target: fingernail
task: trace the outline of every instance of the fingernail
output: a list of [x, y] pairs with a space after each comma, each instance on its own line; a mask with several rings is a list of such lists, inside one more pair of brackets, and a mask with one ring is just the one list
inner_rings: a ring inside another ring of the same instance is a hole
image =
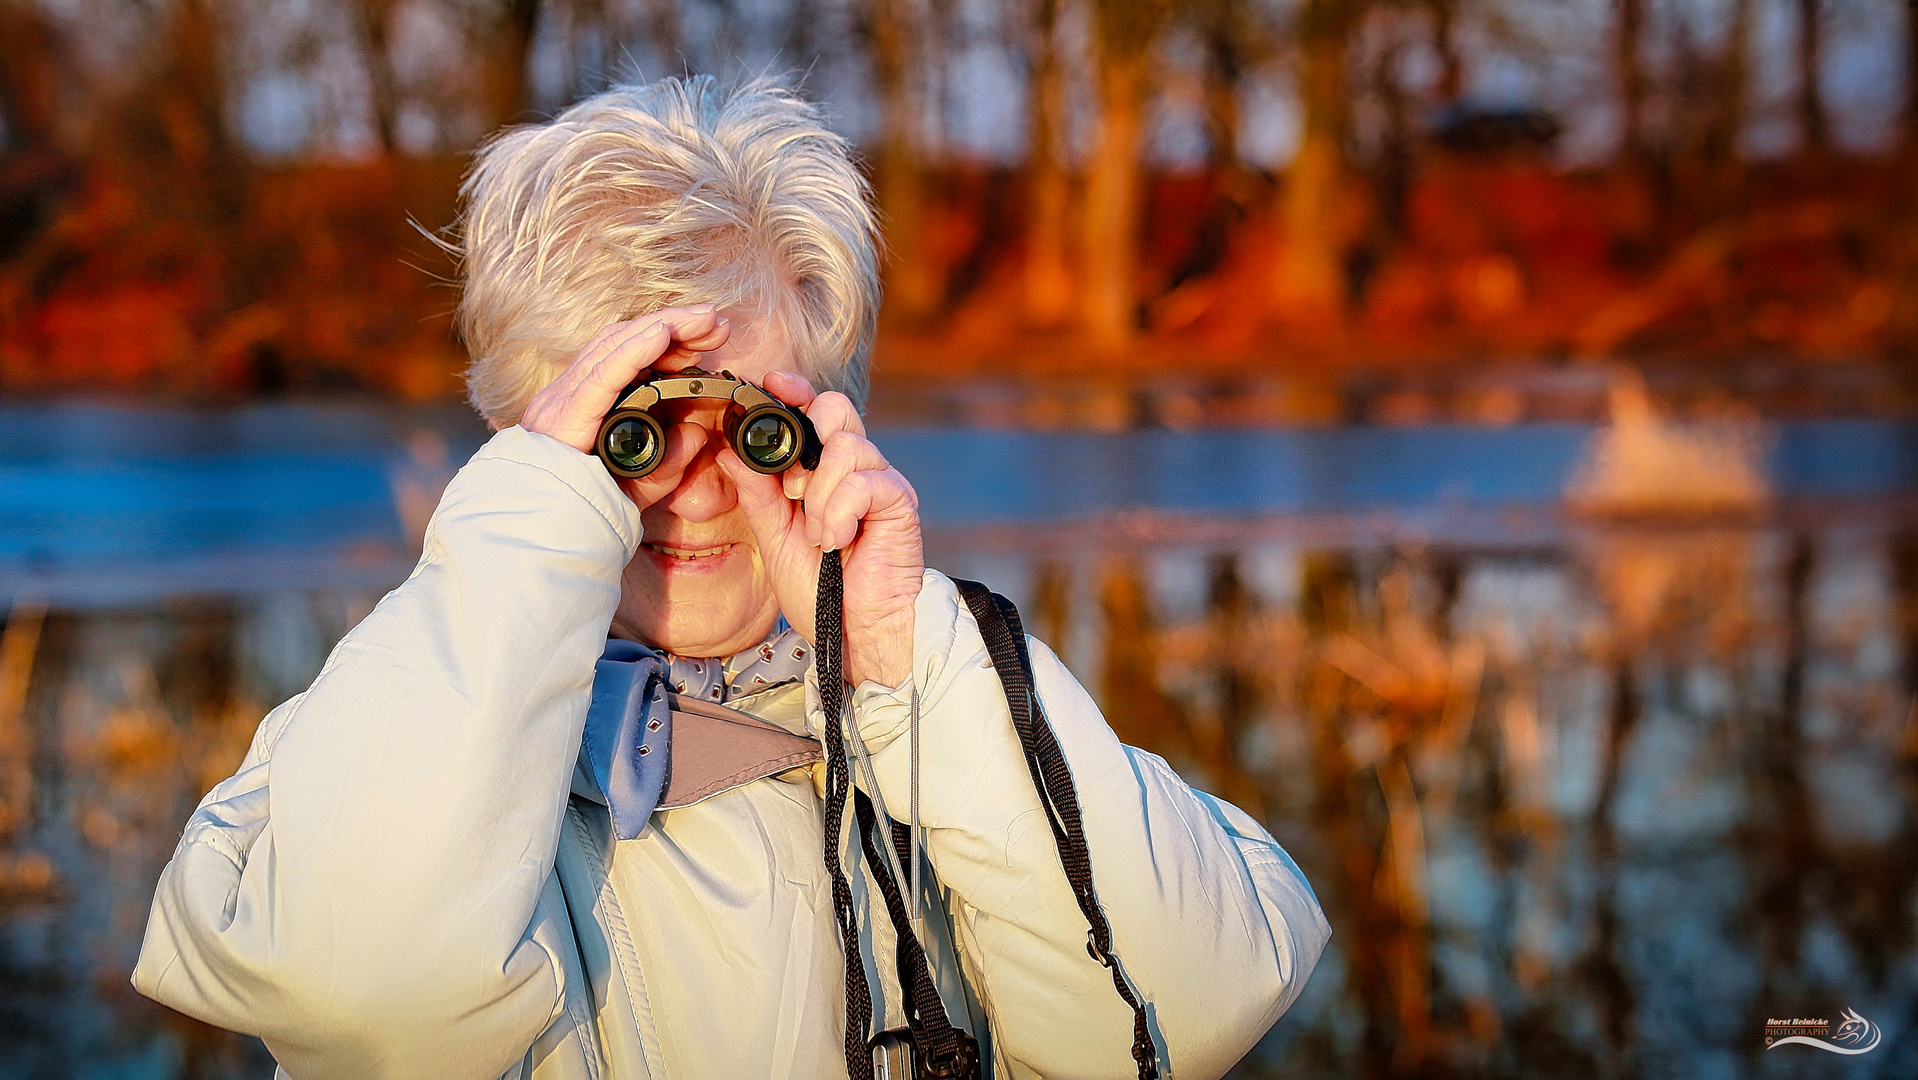
[[655, 320], [644, 332], [648, 334], [654, 333], [663, 329], [665, 324], [663, 320]]
[[709, 302], [696, 305], [693, 310], [699, 313], [706, 313], [716, 310], [716, 305]]
[[716, 321], [716, 326], [730, 326], [730, 318], [721, 316]]

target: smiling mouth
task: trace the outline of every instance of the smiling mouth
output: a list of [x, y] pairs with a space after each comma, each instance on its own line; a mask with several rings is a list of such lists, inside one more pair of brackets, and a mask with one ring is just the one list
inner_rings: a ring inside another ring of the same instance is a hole
[[725, 543], [714, 546], [698, 548], [677, 547], [653, 542], [646, 542], [643, 546], [657, 554], [674, 560], [689, 561], [723, 554], [735, 547], [736, 543]]

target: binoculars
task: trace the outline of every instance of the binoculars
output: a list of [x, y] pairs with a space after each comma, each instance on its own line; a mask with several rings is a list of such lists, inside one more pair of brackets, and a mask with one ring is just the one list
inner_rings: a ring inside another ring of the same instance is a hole
[[651, 474], [664, 458], [665, 447], [664, 427], [649, 411], [663, 401], [679, 399], [709, 399], [729, 402], [723, 430], [729, 444], [748, 467], [762, 474], [780, 473], [797, 464], [816, 469], [823, 446], [808, 416], [724, 370], [714, 374], [694, 367], [675, 372], [649, 372], [622, 391], [613, 409], [604, 417], [595, 444], [595, 452], [614, 476], [637, 479]]

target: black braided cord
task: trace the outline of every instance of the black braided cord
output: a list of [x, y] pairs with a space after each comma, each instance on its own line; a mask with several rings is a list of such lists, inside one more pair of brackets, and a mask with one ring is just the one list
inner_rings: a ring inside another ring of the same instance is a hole
[[[832, 881], [835, 915], [845, 952], [847, 993], [845, 1049], [850, 1080], [873, 1080], [873, 1052], [865, 1036], [873, 1012], [870, 991], [865, 976], [856, 912], [846, 872], [840, 863], [840, 830], [849, 795], [853, 798], [860, 847], [853, 852], [855, 861], [862, 852], [879, 888], [895, 932], [897, 973], [906, 995], [905, 1004], [917, 1076], [935, 1080], [976, 1080], [981, 1075], [978, 1042], [952, 1025], [930, 974], [930, 967], [896, 878], [876, 845], [877, 814], [868, 796], [853, 786], [843, 729], [847, 691], [842, 672], [843, 624], [843, 570], [839, 553], [831, 550], [822, 556], [815, 616], [817, 671], [828, 732], [824, 859]], [[897, 823], [891, 823], [894, 837], [898, 836]]]
[[841, 666], [843, 627], [843, 583], [841, 559], [838, 551], [826, 551], [821, 559], [816, 604], [816, 669], [825, 721], [826, 777], [823, 858], [831, 880], [834, 911], [845, 955], [846, 985], [846, 1021], [844, 1051], [850, 1080], [873, 1080], [873, 1056], [867, 1045], [867, 1031], [872, 1013], [871, 993], [865, 977], [856, 912], [848, 879], [840, 858], [842, 825], [851, 779], [841, 726], [846, 695]]
[[1012, 721], [1073, 894], [1089, 926], [1087, 949], [1094, 960], [1109, 969], [1117, 993], [1135, 1014], [1132, 1051], [1140, 1080], [1157, 1080], [1159, 1074], [1145, 1009], [1128, 982], [1113, 947], [1111, 929], [1100, 906], [1094, 885], [1091, 862], [1075, 791], [1064, 755], [1032, 689], [1030, 659], [1020, 618], [1013, 604], [975, 581], [953, 580], [973, 613], [1007, 698]]
[[925, 951], [912, 929], [911, 918], [899, 885], [877, 843], [877, 815], [870, 799], [862, 791], [854, 790], [855, 811], [866, 860], [872, 868], [895, 931], [897, 971], [901, 986], [906, 990], [905, 1007], [920, 1076], [943, 1078], [978, 1078], [980, 1061], [977, 1041], [951, 1024], [933, 980]]

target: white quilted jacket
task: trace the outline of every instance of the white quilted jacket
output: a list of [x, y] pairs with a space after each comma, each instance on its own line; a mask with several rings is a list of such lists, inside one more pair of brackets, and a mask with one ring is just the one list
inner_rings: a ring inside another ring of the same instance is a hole
[[[811, 784], [767, 779], [656, 817], [637, 840], [613, 841], [604, 807], [571, 791], [591, 684], [626, 565], [642, 537], [637, 512], [594, 458], [515, 427], [491, 439], [445, 492], [416, 571], [340, 643], [311, 687], [266, 717], [240, 770], [201, 802], [161, 878], [133, 983], [144, 994], [204, 1021], [260, 1036], [292, 1078], [842, 1078], [843, 963], [822, 856], [822, 808]], [[950, 1014], [986, 1046], [996, 1077], [1130, 1077], [1131, 1014], [1086, 948], [1086, 924], [1072, 898], [973, 618], [947, 579], [929, 570], [917, 607], [913, 674], [922, 703], [921, 815], [938, 898], [928, 946]], [[1120, 744], [1070, 673], [1036, 640], [1031, 648], [1037, 688], [1072, 769], [1101, 898], [1125, 969], [1147, 1002], [1163, 1069], [1176, 1080], [1223, 1074], [1297, 997], [1330, 931], [1298, 867], [1247, 814], [1186, 786], [1158, 757]], [[867, 683], [854, 697], [885, 801], [901, 817], [910, 784], [906, 706], [898, 693]], [[868, 907], [866, 960], [882, 1023], [898, 1013], [886, 919]], [[815, 693], [786, 690], [738, 704], [794, 731], [819, 728]]]

